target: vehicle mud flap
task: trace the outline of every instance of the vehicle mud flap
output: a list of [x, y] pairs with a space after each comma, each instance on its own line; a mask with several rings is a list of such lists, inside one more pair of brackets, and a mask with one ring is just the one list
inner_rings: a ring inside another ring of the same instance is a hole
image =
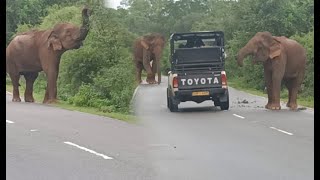
[[225, 95], [220, 96], [219, 101], [220, 102], [227, 102], [229, 99], [229, 94], [227, 89], [224, 94]]
[[178, 104], [180, 103], [179, 99], [176, 99], [174, 95], [173, 96], [172, 92], [167, 89], [167, 95], [168, 93], [167, 98], [167, 104], [169, 105], [167, 105], [171, 112], [177, 112], [178, 110]]
[[171, 90], [168, 89], [167, 91], [168, 93], [168, 97], [171, 97], [172, 103], [177, 104], [177, 105], [180, 104], [180, 100], [176, 98], [177, 96], [173, 94]]
[[224, 95], [219, 98], [220, 102], [219, 103], [221, 110], [228, 110], [229, 108], [229, 95], [228, 90], [226, 90]]
[[179, 100], [174, 97], [172, 97], [172, 100], [173, 104], [177, 104], [176, 105], [180, 104], [180, 100]]

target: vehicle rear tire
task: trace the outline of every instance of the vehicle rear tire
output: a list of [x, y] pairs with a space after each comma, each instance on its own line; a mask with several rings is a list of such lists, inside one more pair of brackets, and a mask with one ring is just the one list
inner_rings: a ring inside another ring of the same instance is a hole
[[169, 108], [171, 112], [177, 112], [178, 110], [178, 105], [173, 103], [173, 102], [172, 98], [169, 98]]
[[225, 102], [219, 102], [219, 103], [221, 110], [228, 110], [229, 108], [229, 95], [228, 90], [226, 94], [227, 96], [227, 101]]
[[229, 101], [225, 102], [224, 102], [220, 104], [221, 111], [222, 110], [228, 110], [229, 108]]
[[171, 98], [169, 94], [169, 90], [167, 87], [167, 106], [171, 112], [175, 112], [178, 111], [178, 105], [173, 103], [172, 96]]
[[169, 91], [167, 87], [167, 108], [171, 109], [170, 108], [169, 103]]

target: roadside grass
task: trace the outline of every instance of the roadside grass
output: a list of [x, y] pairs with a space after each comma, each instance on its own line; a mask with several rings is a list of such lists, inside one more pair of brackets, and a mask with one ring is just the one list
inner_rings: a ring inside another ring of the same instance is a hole
[[[56, 104], [52, 104], [53, 106], [69, 110], [78, 111], [93, 114], [112, 118], [125, 121], [131, 123], [136, 123], [138, 122], [138, 118], [136, 116], [128, 114], [103, 112], [96, 108], [88, 107], [81, 107], [70, 104], [65, 101], [59, 100], [60, 101]], [[267, 97], [267, 94], [263, 93], [263, 91], [260, 91], [252, 88], [244, 87], [243, 83], [239, 80], [229, 79], [228, 81], [228, 85], [236, 89], [252, 94], [264, 97]], [[314, 98], [312, 97], [306, 97], [308, 98], [298, 96], [298, 104], [302, 106], [313, 108], [314, 108]], [[38, 103], [42, 103], [43, 97], [45, 92], [43, 91], [41, 92], [34, 92], [34, 97], [36, 102]], [[288, 98], [288, 93], [287, 89], [285, 89], [281, 92], [280, 97], [281, 95], [281, 101], [286, 102], [287, 102]], [[19, 87], [20, 95], [22, 98], [24, 95], [25, 88], [25, 84], [22, 79], [21, 86]], [[13, 88], [10, 81], [9, 83], [7, 80], [6, 85], [6, 91], [8, 91], [12, 93]]]
[[[103, 112], [98, 110], [97, 108], [87, 107], [81, 107], [70, 104], [65, 101], [59, 100], [59, 102], [55, 104], [52, 104], [52, 106], [74, 111], [78, 111], [93, 114], [108, 117], [120, 120], [125, 121], [129, 123], [136, 123], [138, 122], [138, 118], [136, 116], [128, 114], [124, 114], [111, 112], [112, 113], [107, 112]], [[37, 103], [42, 103], [44, 96], [45, 92], [44, 91], [42, 92], [34, 92], [33, 94], [34, 98]], [[20, 82], [21, 86], [19, 88], [20, 96], [23, 97], [24, 97], [25, 86], [24, 82]], [[13, 87], [11, 84], [11, 81], [9, 84], [7, 81], [6, 87], [6, 91], [7, 91], [12, 93]]]
[[[266, 94], [262, 91], [257, 90], [253, 88], [244, 87], [244, 83], [237, 79], [228, 79], [228, 85], [236, 89], [252, 94], [260, 96], [265, 97], [267, 98], [267, 94]], [[298, 105], [305, 106], [305, 107], [314, 108], [314, 98], [310, 96], [311, 97], [302, 97], [298, 95], [298, 97], [297, 101]], [[280, 93], [281, 102], [282, 101], [286, 103], [288, 100], [288, 91], [289, 90], [285, 89]]]

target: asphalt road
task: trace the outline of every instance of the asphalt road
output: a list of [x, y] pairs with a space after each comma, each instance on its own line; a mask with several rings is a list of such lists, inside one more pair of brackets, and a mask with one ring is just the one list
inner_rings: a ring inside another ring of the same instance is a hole
[[[7, 94], [6, 137], [6, 176], [8, 180], [70, 179], [139, 180], [149, 179], [164, 180], [210, 180], [214, 179], [229, 180], [247, 180], [251, 179], [268, 180], [300, 179], [309, 180], [314, 179], [314, 117], [313, 110], [305, 110], [294, 112], [285, 109], [275, 112], [262, 108], [266, 102], [265, 98], [250, 95], [230, 88], [231, 107], [229, 111], [220, 111], [219, 107], [214, 107], [210, 101], [199, 104], [190, 102], [179, 105], [180, 111], [172, 114], [166, 107], [166, 80], [160, 85], [140, 85], [134, 99], [135, 112], [141, 119], [140, 124], [132, 124], [94, 115], [61, 109], [41, 104], [19, 103], [11, 102], [11, 97]], [[249, 103], [241, 103], [244, 99]]]
[[166, 81], [159, 86], [141, 85], [136, 95], [136, 113], [141, 118], [143, 123], [147, 127], [148, 141], [154, 149], [148, 151], [157, 179], [175, 180], [195, 180], [199, 179], [207, 180], [211, 179], [224, 180], [286, 180], [309, 180], [314, 179], [314, 114], [312, 109], [303, 110], [295, 112], [288, 110], [283, 103], [283, 110], [277, 112], [264, 109], [267, 99], [262, 97], [252, 95], [229, 88], [230, 98], [230, 111], [221, 111], [219, 107], [214, 107], [210, 101], [199, 104], [191, 102], [186, 102], [179, 105], [180, 112], [172, 113], [166, 107]]
[[7, 96], [6, 123], [6, 179], [9, 180], [133, 180], [151, 179], [153, 171], [145, 155], [147, 148], [145, 141], [144, 143], [143, 127], [112, 119], [99, 116], [56, 108], [40, 104], [22, 103], [17, 103], [11, 102], [11, 96]]

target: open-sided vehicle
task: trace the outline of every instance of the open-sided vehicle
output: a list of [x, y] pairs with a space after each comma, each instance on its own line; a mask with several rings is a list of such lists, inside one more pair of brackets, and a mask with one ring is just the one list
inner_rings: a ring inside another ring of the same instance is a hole
[[221, 110], [229, 110], [229, 97], [225, 67], [224, 33], [221, 31], [215, 31], [213, 32], [200, 32], [178, 33], [173, 33], [170, 37], [170, 55], [169, 59], [171, 66], [168, 76], [167, 99], [167, 105], [171, 112], [178, 111], [178, 106], [181, 102], [192, 101], [197, 103], [201, 103], [206, 100], [212, 100], [215, 106], [220, 106]]

